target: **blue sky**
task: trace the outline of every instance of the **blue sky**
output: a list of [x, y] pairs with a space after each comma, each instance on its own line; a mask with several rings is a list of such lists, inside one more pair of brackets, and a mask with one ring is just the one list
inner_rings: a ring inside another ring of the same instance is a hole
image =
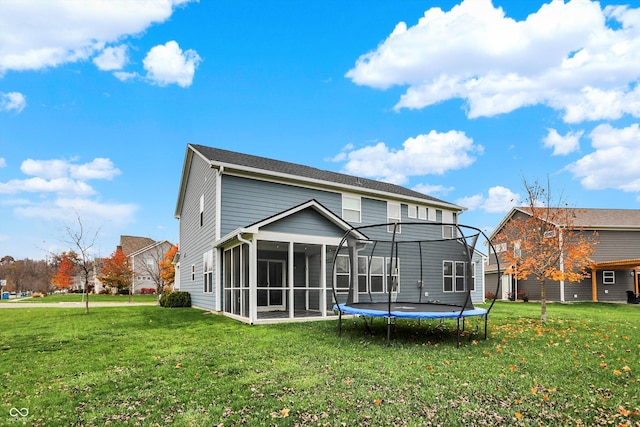
[[89, 230], [99, 232], [94, 254], [107, 257], [115, 248], [121, 235], [135, 235], [178, 242], [177, 221], [173, 216], [186, 144], [192, 142], [396, 183], [469, 208], [459, 221], [491, 232], [511, 207], [524, 201], [522, 179], [551, 181], [552, 192], [578, 207], [640, 209], [640, 1], [543, 1], [510, 0], [422, 1], [285, 1], [91, 0], [2, 0], [0, 7], [0, 256], [39, 258], [68, 249], [65, 228], [74, 225], [77, 214]]

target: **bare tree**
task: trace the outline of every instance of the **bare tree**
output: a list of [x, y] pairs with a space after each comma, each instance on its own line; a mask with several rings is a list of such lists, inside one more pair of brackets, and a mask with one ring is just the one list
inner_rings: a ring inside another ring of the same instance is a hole
[[7, 290], [15, 292], [19, 294], [26, 291], [32, 291], [45, 292], [49, 290], [49, 285], [52, 274], [51, 268], [46, 260], [36, 260], [28, 259], [16, 260], [10, 256], [5, 256], [0, 261], [0, 278], [7, 280]]
[[89, 233], [84, 227], [80, 215], [77, 213], [77, 224], [73, 225], [69, 225], [65, 227], [66, 233], [66, 238], [65, 242], [71, 245], [74, 251], [78, 256], [78, 266], [83, 283], [83, 290], [85, 298], [85, 313], [89, 314], [89, 286], [92, 275], [93, 267], [93, 255], [91, 251], [98, 237], [99, 230], [96, 230], [95, 233]]

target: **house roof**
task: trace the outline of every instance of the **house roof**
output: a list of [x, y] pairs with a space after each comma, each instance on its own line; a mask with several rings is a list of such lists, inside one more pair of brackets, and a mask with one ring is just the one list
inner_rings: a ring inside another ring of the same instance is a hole
[[139, 250], [156, 243], [153, 239], [145, 237], [130, 236], [122, 235], [120, 237], [120, 245], [124, 253], [128, 256], [135, 252], [139, 251]]
[[[234, 171], [293, 182], [303, 182], [307, 185], [312, 184], [360, 193], [372, 193], [389, 197], [441, 206], [454, 210], [463, 211], [463, 207], [424, 194], [398, 185], [315, 168], [303, 165], [201, 145], [189, 144], [183, 172], [183, 184], [181, 188], [181, 194], [184, 190], [185, 172], [189, 171], [187, 162], [191, 150], [197, 153], [213, 167], [222, 168], [226, 171]], [[179, 198], [175, 216], [179, 217], [180, 203], [182, 199], [182, 193]]]
[[[579, 208], [552, 208], [552, 210], [567, 209], [573, 217], [573, 221], [572, 225], [579, 228], [597, 230], [602, 230], [606, 229], [615, 230], [640, 230], [640, 210], [622, 209]], [[505, 217], [492, 233], [490, 239], [492, 240], [500, 229], [518, 212], [531, 216], [531, 209], [528, 207], [514, 207]], [[561, 226], [565, 224], [555, 224]]]

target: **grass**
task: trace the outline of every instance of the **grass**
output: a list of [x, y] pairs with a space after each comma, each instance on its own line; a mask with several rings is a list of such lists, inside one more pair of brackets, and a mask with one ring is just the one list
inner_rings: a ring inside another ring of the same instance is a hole
[[[590, 303], [548, 306], [548, 323], [539, 323], [540, 305], [532, 303], [497, 303], [489, 320], [489, 340], [473, 335], [464, 337], [462, 347], [456, 348], [455, 323], [397, 323], [391, 345], [386, 347], [386, 326], [379, 321], [372, 326], [373, 336], [366, 333], [361, 323], [344, 322], [342, 337], [337, 336], [336, 321], [250, 326], [216, 315], [207, 315], [197, 309], [165, 309], [153, 306], [93, 308], [88, 316], [79, 309], [36, 307], [3, 310], [0, 320], [0, 357], [1, 393], [0, 425], [164, 426], [239, 425], [263, 426], [516, 425], [640, 425], [640, 306]], [[11, 408], [28, 408], [28, 416], [18, 414]]]
[[[0, 302], [25, 303], [33, 304], [42, 303], [80, 302], [83, 302], [83, 295], [80, 293], [66, 293], [62, 294], [55, 294], [34, 298], [23, 298], [13, 301], [14, 300], [7, 301], [5, 300]], [[90, 294], [89, 299], [90, 304], [93, 302], [129, 302], [129, 296], [127, 295]], [[139, 294], [135, 294], [131, 296], [131, 302], [142, 303], [158, 302], [157, 296], [147, 294], [143, 295]]]

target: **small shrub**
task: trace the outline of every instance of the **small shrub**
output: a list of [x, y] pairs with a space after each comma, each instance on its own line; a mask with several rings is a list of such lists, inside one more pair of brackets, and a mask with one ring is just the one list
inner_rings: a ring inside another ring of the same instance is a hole
[[485, 294], [485, 299], [489, 300], [493, 300], [495, 298], [495, 294], [491, 292], [487, 291]]
[[155, 293], [155, 289], [153, 288], [141, 288], [140, 293], [143, 294], [153, 294]]
[[190, 293], [183, 291], [175, 291], [171, 292], [167, 292], [163, 293], [161, 297], [159, 302], [160, 306], [167, 308], [178, 307], [191, 307], [191, 302]]
[[37, 292], [36, 292], [32, 294], [32, 298], [39, 298], [43, 295], [41, 293]]

